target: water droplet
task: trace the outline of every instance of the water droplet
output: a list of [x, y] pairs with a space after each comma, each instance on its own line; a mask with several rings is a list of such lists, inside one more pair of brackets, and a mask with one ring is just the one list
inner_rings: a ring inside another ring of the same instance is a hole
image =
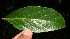
[[26, 8], [25, 6], [24, 8]]
[[45, 28], [45, 27], [44, 26], [44, 28]]
[[56, 18], [55, 17], [55, 19], [56, 19]]
[[43, 7], [46, 8], [48, 7]]
[[32, 6], [27, 6], [30, 7]]
[[45, 16], [47, 16], [46, 14]]
[[45, 11], [44, 9], [43, 11]]
[[46, 22], [50, 24], [52, 22], [48, 21]]
[[42, 6], [37, 6], [40, 7]]

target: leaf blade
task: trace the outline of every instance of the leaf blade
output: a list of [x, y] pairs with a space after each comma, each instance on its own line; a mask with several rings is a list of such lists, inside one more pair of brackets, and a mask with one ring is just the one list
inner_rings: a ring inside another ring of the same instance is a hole
[[[30, 6], [28, 7], [19, 9], [11, 13], [10, 15], [6, 16], [7, 17], [3, 20], [8, 20], [12, 25], [13, 23], [13, 26], [20, 30], [23, 30], [24, 28], [28, 28], [32, 30], [34, 32], [45, 32], [57, 30], [65, 27], [65, 23], [64, 18], [60, 15], [62, 14], [60, 14], [56, 11], [54, 9], [43, 7], [34, 6]], [[11, 23], [11, 21], [12, 21], [12, 22]]]

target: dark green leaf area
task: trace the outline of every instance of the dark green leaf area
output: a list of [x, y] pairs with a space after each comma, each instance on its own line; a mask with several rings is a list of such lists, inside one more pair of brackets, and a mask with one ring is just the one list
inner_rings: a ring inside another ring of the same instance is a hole
[[55, 9], [45, 7], [35, 6], [28, 6], [30, 7], [21, 8], [17, 10], [16, 10], [10, 14], [6, 16], [5, 20], [8, 20], [9, 23], [10, 21], [11, 25], [12, 23], [14, 27], [20, 30], [22, 30], [26, 28], [28, 28], [32, 30], [34, 32], [45, 32], [57, 30], [65, 27], [65, 23], [64, 19], [61, 15], [61, 14], [54, 10]]

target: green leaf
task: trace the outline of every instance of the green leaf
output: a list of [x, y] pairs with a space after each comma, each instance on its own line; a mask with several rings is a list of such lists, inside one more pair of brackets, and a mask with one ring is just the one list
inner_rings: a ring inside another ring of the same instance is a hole
[[45, 7], [35, 6], [30, 6], [22, 8], [21, 8], [17, 10], [16, 10], [10, 14], [6, 16], [7, 17], [2, 19], [6, 20], [12, 24], [13, 24], [14, 27], [20, 30], [22, 30], [26, 28], [30, 29], [34, 32], [45, 32], [57, 30], [65, 27], [65, 23], [64, 18], [60, 15], [62, 14], [60, 14], [56, 11], [54, 9]]

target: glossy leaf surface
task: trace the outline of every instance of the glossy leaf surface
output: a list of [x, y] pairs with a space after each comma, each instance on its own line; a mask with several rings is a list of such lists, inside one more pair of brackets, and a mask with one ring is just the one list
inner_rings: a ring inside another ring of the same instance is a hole
[[62, 14], [60, 14], [56, 11], [54, 9], [45, 7], [35, 6], [31, 6], [27, 7], [21, 8], [17, 10], [16, 10], [10, 14], [6, 16], [7, 17], [2, 19], [6, 20], [12, 24], [13, 24], [14, 27], [20, 30], [22, 30], [26, 28], [28, 28], [32, 30], [34, 32], [45, 32], [57, 30], [65, 27], [65, 22], [62, 16], [60, 15]]

